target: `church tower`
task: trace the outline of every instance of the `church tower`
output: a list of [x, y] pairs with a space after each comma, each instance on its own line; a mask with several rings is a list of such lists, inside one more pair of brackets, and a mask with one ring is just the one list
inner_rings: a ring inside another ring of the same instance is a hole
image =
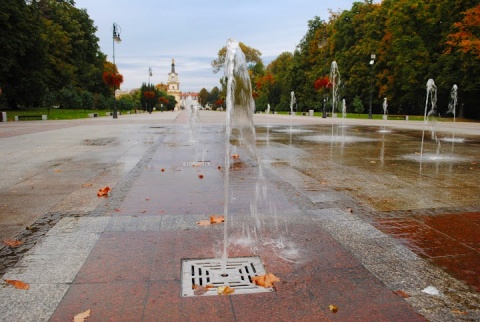
[[175, 71], [175, 64], [174, 59], [172, 59], [171, 70], [171, 71], [168, 75], [168, 80], [167, 84], [168, 88], [167, 90], [167, 94], [170, 95], [174, 96], [177, 103], [175, 107], [176, 110], [179, 109], [180, 103], [180, 97], [181, 93], [179, 87], [180, 83], [179, 82], [178, 75]]

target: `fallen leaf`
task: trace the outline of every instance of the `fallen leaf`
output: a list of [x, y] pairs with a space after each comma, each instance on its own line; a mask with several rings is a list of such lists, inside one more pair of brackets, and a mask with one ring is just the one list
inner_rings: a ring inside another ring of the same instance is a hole
[[150, 201], [150, 198], [147, 198], [144, 200], [149, 201]]
[[352, 213], [353, 213], [353, 209], [351, 208], [347, 208], [346, 211]]
[[227, 295], [232, 294], [235, 290], [231, 288], [228, 286], [219, 286], [221, 287], [217, 287], [217, 293], [220, 295]]
[[19, 289], [28, 290], [30, 288], [29, 284], [23, 282], [18, 280], [9, 280], [5, 279], [4, 281], [9, 284], [13, 285], [15, 288]]
[[2, 241], [7, 245], [11, 247], [17, 247], [23, 244], [23, 242], [18, 240], [6, 239]]
[[321, 185], [326, 185], [329, 183], [327, 181], [323, 181], [322, 180]]
[[376, 162], [377, 161], [371, 160], [370, 163], [375, 164]]
[[207, 226], [211, 224], [210, 220], [201, 220], [196, 223], [196, 224], [200, 226]]
[[216, 288], [212, 285], [204, 285], [206, 286], [199, 285], [195, 285], [195, 283], [192, 287], [194, 291], [194, 295], [202, 295], [206, 293], [209, 289], [214, 288]]
[[111, 190], [108, 186], [105, 187], [98, 190], [97, 195], [99, 197], [108, 197]]
[[396, 290], [398, 291], [393, 292], [397, 295], [401, 296], [403, 298], [409, 298], [410, 296], [409, 294], [401, 290]]
[[203, 179], [204, 176], [201, 174], [200, 174], [197, 176], [201, 179]]
[[162, 167], [161, 172], [164, 172], [166, 170], [163, 168]]
[[81, 322], [85, 321], [88, 317], [90, 317], [91, 310], [89, 309], [85, 311], [74, 316], [73, 322]]
[[62, 171], [57, 169], [57, 170], [54, 171], [58, 173], [62, 172]]
[[82, 188], [90, 187], [94, 185], [91, 183], [86, 183], [82, 185]]
[[457, 310], [452, 310], [453, 313], [465, 315], [468, 313], [463, 311]]
[[220, 215], [216, 216], [218, 215], [210, 215], [210, 223], [213, 224], [220, 223], [224, 222], [224, 216]]
[[115, 212], [119, 212], [122, 211], [118, 208], [115, 208], [114, 210]]
[[267, 288], [273, 287], [275, 285], [272, 283], [276, 282], [278, 282], [281, 280], [273, 274], [272, 273], [268, 273], [268, 274], [256, 276], [252, 277], [252, 282], [257, 285]]
[[330, 304], [332, 305], [329, 305], [329, 308], [331, 312], [336, 313], [337, 313], [338, 309], [338, 307], [334, 305]]
[[239, 154], [234, 154], [233, 153], [232, 158], [237, 159], [239, 158]]
[[220, 166], [218, 166], [217, 169], [220, 170], [223, 168]]

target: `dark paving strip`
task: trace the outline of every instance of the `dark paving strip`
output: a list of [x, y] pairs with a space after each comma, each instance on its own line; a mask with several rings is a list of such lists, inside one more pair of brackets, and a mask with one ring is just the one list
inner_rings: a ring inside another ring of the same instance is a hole
[[43, 238], [48, 231], [63, 218], [70, 217], [81, 217], [81, 215], [77, 213], [48, 213], [38, 219], [30, 226], [26, 227], [26, 229], [17, 235], [15, 239], [23, 242], [23, 244], [17, 247], [12, 247], [6, 246], [0, 249], [0, 276], [3, 276], [9, 268], [13, 267], [23, 256], [28, 251], [42, 238]]
[[62, 212], [48, 213], [39, 218], [30, 226], [16, 236], [15, 240], [21, 241], [24, 243], [17, 247], [13, 247], [5, 246], [0, 249], [0, 276], [3, 276], [9, 268], [13, 267], [17, 262], [21, 260], [25, 253], [35, 246], [40, 239], [44, 237], [46, 233], [62, 219], [68, 217], [100, 216], [111, 214], [115, 209], [119, 207], [123, 200], [135, 181], [140, 175], [146, 166], [150, 162], [162, 140], [159, 138], [156, 143], [151, 146], [132, 170], [121, 179], [115, 186], [115, 194], [110, 197], [103, 200], [96, 209], [89, 213], [82, 214], [76, 213], [64, 213]]

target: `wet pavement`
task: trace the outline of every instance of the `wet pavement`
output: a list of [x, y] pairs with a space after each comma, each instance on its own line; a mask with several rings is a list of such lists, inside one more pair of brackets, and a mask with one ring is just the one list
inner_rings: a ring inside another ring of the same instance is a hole
[[[296, 321], [329, 320], [351, 321], [480, 320], [479, 274], [480, 270], [478, 230], [480, 207], [478, 196], [480, 124], [444, 124], [442, 135], [465, 139], [460, 143], [441, 143], [441, 155], [450, 156], [446, 160], [424, 160], [438, 147], [428, 137], [421, 152], [422, 122], [352, 120], [256, 115], [258, 151], [263, 161], [259, 167], [241, 146], [232, 147], [239, 158], [233, 159], [229, 173], [229, 214], [226, 222], [229, 257], [260, 256], [266, 270], [280, 277], [275, 292], [243, 295], [181, 297], [181, 261], [190, 258], [218, 258], [222, 256], [224, 224], [201, 227], [196, 222], [224, 212], [225, 149], [224, 144], [224, 113], [202, 111], [193, 141], [186, 113], [160, 113], [126, 116], [116, 120], [107, 119], [65, 122], [22, 122], [0, 129], [3, 171], [21, 157], [28, 160], [2, 179], [2, 223], [2, 238], [21, 238], [29, 247], [17, 252], [7, 246], [0, 250], [5, 273], [2, 279], [18, 279], [30, 284], [30, 291], [18, 290], [5, 284], [0, 285], [0, 312], [6, 321], [65, 321], [88, 309], [92, 310], [89, 320], [158, 321], [195, 320], [241, 321], [248, 320]], [[95, 191], [107, 184], [113, 189], [110, 198], [97, 198]], [[437, 288], [440, 295], [431, 295], [421, 291], [430, 286]], [[332, 312], [328, 305], [336, 305], [339, 312]], [[17, 259], [7, 262], [7, 253]]]

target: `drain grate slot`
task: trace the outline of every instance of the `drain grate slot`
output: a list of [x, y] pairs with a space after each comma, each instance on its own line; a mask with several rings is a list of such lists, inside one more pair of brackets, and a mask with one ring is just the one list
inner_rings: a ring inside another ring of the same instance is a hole
[[225, 271], [222, 267], [222, 261], [219, 259], [186, 259], [182, 261], [182, 286], [181, 297], [187, 297], [194, 296], [193, 285], [205, 286], [206, 284], [215, 286], [200, 296], [217, 295], [216, 287], [227, 286], [235, 290], [233, 294], [246, 294], [271, 292], [276, 290], [273, 288], [264, 288], [252, 283], [252, 277], [266, 274], [265, 269], [259, 257], [239, 257], [227, 259]]
[[189, 167], [196, 166], [207, 166], [211, 165], [211, 162], [209, 161], [189, 161], [187, 162], [183, 162], [183, 166]]

